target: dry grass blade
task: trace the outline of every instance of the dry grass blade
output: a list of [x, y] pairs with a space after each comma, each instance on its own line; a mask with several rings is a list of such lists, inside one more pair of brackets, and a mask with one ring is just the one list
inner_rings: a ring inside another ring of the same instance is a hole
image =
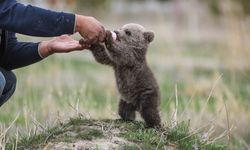
[[200, 119], [199, 119], [201, 122], [201, 119], [204, 115], [206, 108], [211, 97], [217, 85], [221, 78], [222, 78], [223, 74], [221, 74], [216, 80], [213, 85], [208, 97], [205, 104], [202, 109], [200, 115]]
[[230, 127], [229, 116], [226, 103], [225, 104], [225, 100], [223, 100], [223, 101], [225, 108], [226, 113], [227, 125], [227, 134], [228, 144], [229, 148], [231, 144], [230, 145], [231, 141], [231, 131]]
[[187, 105], [185, 105], [185, 107], [183, 111], [180, 116], [181, 116], [181, 119], [183, 119], [183, 117], [185, 114], [185, 113], [189, 111], [191, 103], [192, 103], [192, 101], [196, 94], [196, 88], [195, 90], [192, 94], [188, 101]]
[[209, 130], [202, 135], [202, 142], [204, 142], [209, 141], [209, 140], [211, 136], [215, 131], [215, 129], [214, 125], [212, 125]]
[[0, 135], [0, 139], [6, 135], [6, 134], [9, 130], [14, 124], [19, 117], [20, 114], [19, 113], [9, 126], [8, 128], [3, 131]]
[[[220, 139], [221, 139], [226, 136], [227, 136], [228, 132], [227, 134], [228, 131], [225, 131], [217, 137], [212, 140], [209, 142], [206, 143], [209, 144], [214, 143], [214, 142], [219, 140]], [[232, 126], [229, 130], [231, 131], [233, 128]]]
[[45, 127], [39, 122], [34, 118], [33, 117], [32, 122], [35, 126], [39, 127], [43, 130], [45, 130], [47, 128]]
[[80, 99], [77, 99], [76, 105], [74, 106], [70, 103], [68, 103], [69, 107], [72, 108], [76, 115], [80, 117], [87, 118], [85, 119], [90, 119], [91, 117], [89, 113], [84, 113], [79, 111], [79, 103]]
[[173, 128], [177, 125], [178, 119], [177, 121], [178, 107], [178, 88], [176, 84], [175, 86], [175, 110], [172, 117], [171, 122], [171, 127]]
[[17, 127], [16, 137], [15, 142], [15, 150], [17, 150], [17, 146], [19, 137], [19, 131]]
[[156, 148], [154, 149], [158, 150], [159, 146], [163, 139], [164, 135], [167, 131], [165, 131], [161, 133], [160, 141], [158, 143]]
[[189, 135], [177, 141], [178, 142], [185, 139], [197, 134], [202, 132], [203, 130], [207, 128], [211, 125], [215, 123], [213, 122], [217, 119], [214, 119], [214, 120], [207, 124], [191, 132], [190, 133]]
[[19, 117], [20, 114], [19, 113], [8, 127], [7, 129], [1, 128], [0, 132], [1, 130], [0, 139], [0, 149], [5, 150], [6, 135], [6, 134], [9, 130], [14, 124]]

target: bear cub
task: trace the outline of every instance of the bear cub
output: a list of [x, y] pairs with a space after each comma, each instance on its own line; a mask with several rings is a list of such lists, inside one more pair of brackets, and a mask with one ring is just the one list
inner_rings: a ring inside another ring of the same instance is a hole
[[123, 26], [121, 29], [114, 31], [116, 34], [116, 40], [114, 40], [110, 31], [107, 31], [106, 34], [105, 45], [99, 44], [95, 44], [91, 45], [90, 49], [96, 61], [102, 64], [108, 65], [113, 67], [115, 74], [116, 81], [117, 87], [121, 97], [119, 104], [119, 115], [123, 120], [132, 121], [135, 119], [135, 112], [138, 110], [145, 122], [147, 127], [159, 127], [161, 123], [160, 115], [159, 114], [160, 96], [159, 87], [155, 78], [152, 72], [147, 63], [146, 56], [149, 44], [153, 41], [154, 37], [154, 33], [146, 30], [144, 27], [138, 24], [134, 24], [130, 23]]

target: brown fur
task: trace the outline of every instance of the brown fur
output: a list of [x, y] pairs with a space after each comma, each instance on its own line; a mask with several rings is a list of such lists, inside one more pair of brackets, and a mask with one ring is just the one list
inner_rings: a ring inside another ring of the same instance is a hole
[[154, 37], [154, 33], [147, 31], [141, 26], [137, 24], [128, 24], [123, 26], [120, 30], [116, 31], [118, 39], [114, 41], [112, 37], [111, 32], [107, 31], [107, 37], [105, 43], [105, 45], [99, 44], [92, 45], [90, 48], [97, 62], [108, 65], [112, 66], [114, 70], [118, 90], [121, 96], [119, 107], [119, 114], [122, 119], [131, 121], [135, 119], [135, 111], [139, 111], [142, 117], [145, 121], [148, 127], [153, 127], [160, 126], [161, 121], [158, 108], [160, 104], [160, 94], [158, 85], [156, 80], [151, 70], [147, 64], [146, 58], [146, 54], [148, 47], [149, 43], [153, 41]]

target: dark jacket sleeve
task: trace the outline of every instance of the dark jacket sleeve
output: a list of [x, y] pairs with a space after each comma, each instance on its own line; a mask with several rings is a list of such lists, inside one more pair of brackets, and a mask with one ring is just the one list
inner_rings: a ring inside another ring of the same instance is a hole
[[74, 14], [59, 12], [52, 11], [36, 7], [29, 5], [26, 6], [22, 4], [16, 2], [16, 0], [0, 0], [0, 28], [10, 31], [27, 35], [38, 36], [48, 37], [57, 36], [64, 34], [71, 34], [74, 32], [75, 20], [75, 16]]
[[38, 55], [38, 47], [39, 43], [22, 42], [18, 42], [14, 32], [8, 32], [8, 36], [7, 49], [5, 52], [4, 56], [2, 59], [3, 64], [1, 64], [2, 67], [6, 69], [11, 70], [29, 65], [39, 61], [43, 59]]

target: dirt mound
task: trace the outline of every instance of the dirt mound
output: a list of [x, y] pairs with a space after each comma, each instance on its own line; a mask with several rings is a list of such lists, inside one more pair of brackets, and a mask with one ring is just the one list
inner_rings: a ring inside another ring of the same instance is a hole
[[[121, 138], [116, 137], [112, 137], [108, 139], [103, 138], [101, 139], [96, 139], [91, 141], [81, 140], [75, 142], [69, 143], [66, 142], [48, 143], [48, 145], [42, 149], [53, 150], [73, 150], [77, 149], [81, 150], [83, 149], [94, 150], [98, 149], [99, 150], [109, 150], [113, 149], [117, 150], [118, 149], [122, 149], [124, 145], [130, 144], [131, 143]], [[131, 145], [132, 147], [132, 144]]]
[[131, 146], [136, 145], [133, 143], [128, 141], [121, 137], [119, 137], [119, 135], [122, 131], [121, 127], [116, 126], [112, 126], [112, 123], [108, 122], [92, 121], [86, 121], [78, 120], [74, 120], [72, 125], [67, 126], [62, 130], [65, 131], [55, 136], [51, 140], [46, 143], [48, 144], [41, 145], [40, 148], [42, 150], [46, 149], [47, 150], [79, 150], [85, 149], [90, 150], [96, 150], [96, 149], [100, 150], [123, 149], [124, 146]]
[[127, 122], [119, 120], [91, 120], [80, 118], [73, 118], [75, 119], [70, 119], [68, 123], [63, 123], [59, 125], [46, 130], [41, 133], [27, 137], [22, 138], [18, 140], [14, 139], [6, 144], [6, 150], [18, 149], [41, 150], [110, 150], [114, 149], [115, 150], [119, 149], [126, 150], [153, 149], [168, 149], [172, 150], [179, 149], [188, 150], [188, 149], [221, 150], [228, 149], [225, 145], [216, 143], [212, 138], [213, 142], [201, 140], [199, 135], [189, 131], [189, 126], [186, 122], [178, 123], [175, 127], [171, 128], [164, 127], [160, 129], [145, 128], [143, 123], [137, 121], [131, 122]]

